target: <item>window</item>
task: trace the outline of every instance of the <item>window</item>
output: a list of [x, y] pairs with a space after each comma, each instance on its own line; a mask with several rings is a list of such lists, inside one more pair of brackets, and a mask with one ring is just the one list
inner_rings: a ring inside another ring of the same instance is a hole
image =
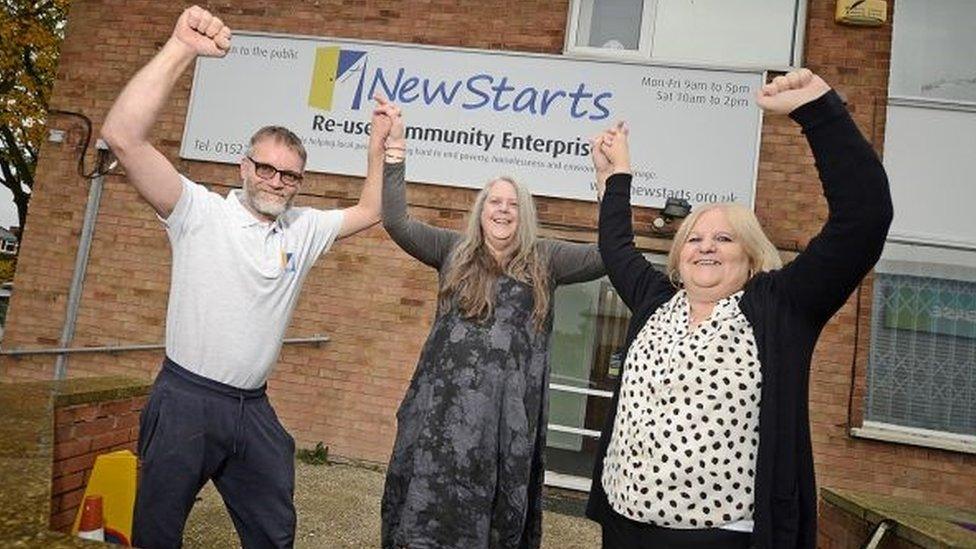
[[643, 22], [653, 20], [653, 3], [640, 0], [579, 0], [571, 7], [575, 12], [575, 28], [571, 17], [571, 28], [576, 31], [571, 33], [572, 45], [569, 49], [585, 51], [594, 48], [600, 48], [649, 55], [651, 33], [643, 30]]
[[882, 260], [877, 267], [872, 300], [872, 323], [863, 426], [852, 430], [855, 435], [976, 453], [976, 228], [970, 211], [976, 199], [972, 176], [976, 166], [976, 58], [972, 56], [976, 41], [970, 25], [976, 18], [976, 3], [969, 0], [898, 0], [894, 9], [891, 68], [885, 134], [884, 161], [891, 185], [895, 215]]
[[866, 426], [880, 428], [896, 426], [930, 432], [939, 432], [976, 439], [976, 298], [976, 280], [955, 280], [918, 273], [913, 275], [878, 272], [874, 284], [872, 339], [868, 388], [865, 406]]
[[972, 174], [976, 168], [976, 64], [976, 36], [971, 32], [972, 22], [976, 20], [976, 3], [971, 0], [899, 0], [894, 9], [892, 53], [884, 153], [884, 162], [891, 180], [895, 211], [891, 232], [893, 240], [976, 249], [976, 223], [972, 223], [971, 205], [976, 203], [976, 185], [972, 185]]
[[565, 49], [565, 53], [644, 59], [658, 61], [723, 66], [743, 66], [784, 69], [800, 64], [806, 8], [806, 0], [573, 0], [570, 7]]
[[973, 47], [976, 43], [972, 35], [973, 24], [976, 19], [976, 4], [970, 0], [899, 0], [895, 6], [890, 77], [890, 96], [894, 98], [914, 98], [941, 101], [961, 101], [976, 105], [976, 58], [973, 54]]

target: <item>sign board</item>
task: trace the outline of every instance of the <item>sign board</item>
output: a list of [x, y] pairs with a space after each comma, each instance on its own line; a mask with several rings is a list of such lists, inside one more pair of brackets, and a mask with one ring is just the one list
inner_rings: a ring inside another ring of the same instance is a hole
[[509, 175], [527, 184], [534, 194], [585, 200], [595, 200], [594, 176], [589, 155], [589, 138], [618, 120], [625, 120], [631, 129], [634, 204], [661, 207], [667, 197], [685, 198], [694, 204], [727, 200], [753, 205], [761, 114], [753, 99], [764, 78], [763, 72], [657, 66], [630, 62], [586, 60], [571, 57], [249, 33], [235, 34], [228, 56], [198, 60], [180, 155], [187, 159], [237, 163], [246, 152], [249, 136], [262, 125], [286, 125], [302, 138], [309, 153], [307, 170], [361, 176], [365, 174], [367, 137], [374, 93], [386, 96], [401, 106], [408, 129], [407, 174], [410, 181], [478, 188], [499, 175]]

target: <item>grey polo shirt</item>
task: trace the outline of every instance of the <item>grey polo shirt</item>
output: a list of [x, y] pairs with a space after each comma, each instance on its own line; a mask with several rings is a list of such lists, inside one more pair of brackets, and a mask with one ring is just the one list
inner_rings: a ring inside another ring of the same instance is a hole
[[304, 278], [319, 255], [329, 248], [339, 233], [343, 217], [340, 210], [325, 211], [293, 206], [272, 223], [257, 220], [241, 203], [238, 188], [223, 197], [181, 176], [184, 188], [176, 207], [164, 221], [172, 248], [172, 276], [166, 323], [166, 353], [174, 361], [194, 373], [239, 388], [256, 388], [264, 384], [276, 360]]

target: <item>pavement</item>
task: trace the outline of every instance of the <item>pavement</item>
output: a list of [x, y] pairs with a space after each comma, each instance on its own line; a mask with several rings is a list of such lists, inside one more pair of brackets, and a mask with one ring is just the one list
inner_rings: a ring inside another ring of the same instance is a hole
[[[295, 548], [376, 548], [380, 546], [380, 506], [384, 477], [384, 473], [378, 468], [352, 464], [311, 465], [297, 460], [295, 501], [298, 519]], [[582, 511], [585, 501], [579, 494], [547, 488], [543, 525], [543, 548], [588, 549], [600, 547], [600, 530], [598, 525], [582, 517]], [[209, 482], [200, 495], [188, 520], [184, 536], [184, 548], [216, 549], [241, 547], [232, 522], [216, 489]]]

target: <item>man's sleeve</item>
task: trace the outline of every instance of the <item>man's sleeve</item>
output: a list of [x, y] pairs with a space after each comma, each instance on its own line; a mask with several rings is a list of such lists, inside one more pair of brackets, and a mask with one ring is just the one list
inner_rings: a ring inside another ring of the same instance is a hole
[[339, 235], [342, 226], [344, 215], [342, 210], [334, 209], [336, 210], [315, 210], [315, 241], [313, 251], [311, 257], [313, 260], [328, 251]]
[[180, 174], [180, 178], [183, 188], [179, 200], [168, 217], [164, 218], [157, 214], [157, 218], [162, 222], [166, 229], [171, 242], [177, 242], [186, 234], [200, 215], [201, 206], [206, 203], [206, 196], [210, 191]]

